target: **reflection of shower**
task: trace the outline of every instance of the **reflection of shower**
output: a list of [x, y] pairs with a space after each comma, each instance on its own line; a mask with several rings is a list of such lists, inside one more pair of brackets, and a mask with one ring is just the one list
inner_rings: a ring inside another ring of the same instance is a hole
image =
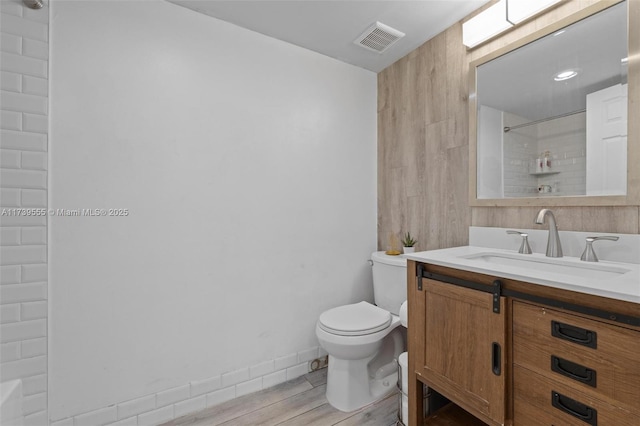
[[24, 4], [28, 7], [32, 9], [41, 9], [44, 5], [43, 0], [23, 0]]
[[512, 126], [507, 126], [503, 128], [504, 133], [508, 132], [515, 129], [532, 125], [534, 125], [548, 121], [566, 117], [573, 115], [582, 113], [586, 112], [586, 109], [582, 109], [575, 111], [571, 112], [557, 115], [557, 116], [550, 117], [530, 122], [520, 124]]

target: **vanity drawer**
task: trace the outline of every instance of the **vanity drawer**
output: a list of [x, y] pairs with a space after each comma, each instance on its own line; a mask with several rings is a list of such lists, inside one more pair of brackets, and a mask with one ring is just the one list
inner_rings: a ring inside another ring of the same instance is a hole
[[517, 301], [513, 302], [513, 362], [583, 393], [640, 414], [640, 333], [629, 329]]
[[575, 389], [516, 365], [514, 369], [514, 425], [521, 426], [583, 426], [587, 425], [598, 426], [638, 426], [640, 422], [640, 416], [606, 403], [598, 399], [580, 392]]

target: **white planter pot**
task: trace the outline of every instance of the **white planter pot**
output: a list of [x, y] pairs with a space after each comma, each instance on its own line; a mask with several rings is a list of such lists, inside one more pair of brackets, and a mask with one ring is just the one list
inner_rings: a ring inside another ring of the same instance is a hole
[[405, 254], [410, 253], [414, 253], [415, 251], [415, 247], [403, 247], [403, 251]]

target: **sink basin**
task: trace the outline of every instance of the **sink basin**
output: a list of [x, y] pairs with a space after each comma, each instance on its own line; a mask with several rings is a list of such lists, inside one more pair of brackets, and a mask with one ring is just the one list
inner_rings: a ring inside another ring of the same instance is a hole
[[624, 274], [632, 271], [626, 268], [598, 263], [584, 262], [577, 260], [557, 258], [538, 257], [534, 255], [525, 255], [501, 253], [484, 252], [459, 257], [462, 258], [495, 265], [511, 266], [536, 271], [562, 274], [593, 279], [603, 279], [619, 277]]

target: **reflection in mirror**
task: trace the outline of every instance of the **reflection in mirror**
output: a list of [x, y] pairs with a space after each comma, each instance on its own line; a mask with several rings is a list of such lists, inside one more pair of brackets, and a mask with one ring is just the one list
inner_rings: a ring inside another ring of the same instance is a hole
[[477, 199], [485, 199], [550, 196], [601, 195], [626, 195], [627, 172], [627, 4], [623, 2], [483, 64], [476, 68], [477, 124]]

